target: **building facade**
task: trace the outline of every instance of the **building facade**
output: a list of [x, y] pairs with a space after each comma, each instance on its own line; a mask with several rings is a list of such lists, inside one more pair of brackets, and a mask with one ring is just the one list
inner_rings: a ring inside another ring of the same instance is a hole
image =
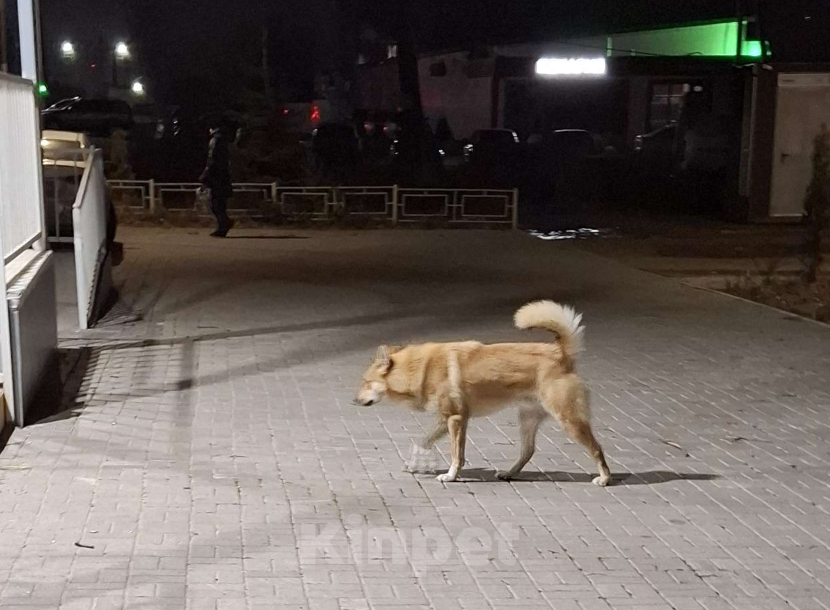
[[744, 18], [682, 25], [559, 42], [494, 46], [486, 52], [455, 51], [423, 55], [418, 62], [423, 109], [433, 126], [446, 119], [454, 138], [467, 138], [479, 129], [504, 128], [515, 130], [521, 139], [559, 129], [586, 129], [622, 150], [631, 150], [642, 137], [668, 132], [676, 140], [669, 145], [675, 170], [721, 172], [725, 186], [720, 212], [734, 219], [749, 221], [800, 221], [803, 213], [803, 198], [809, 181], [812, 140], [823, 122], [830, 124], [830, 69], [824, 64], [775, 63], [774, 46], [759, 36], [754, 18]]

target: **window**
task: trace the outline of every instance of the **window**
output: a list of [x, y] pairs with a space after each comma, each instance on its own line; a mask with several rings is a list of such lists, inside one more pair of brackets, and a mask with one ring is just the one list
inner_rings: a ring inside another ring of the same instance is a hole
[[658, 129], [672, 123], [679, 121], [682, 113], [685, 94], [692, 88], [689, 83], [658, 83], [652, 84], [649, 112], [649, 126], [651, 131]]
[[430, 65], [430, 76], [435, 77], [442, 77], [446, 76], [447, 72], [447, 68], [444, 61], [439, 61]]

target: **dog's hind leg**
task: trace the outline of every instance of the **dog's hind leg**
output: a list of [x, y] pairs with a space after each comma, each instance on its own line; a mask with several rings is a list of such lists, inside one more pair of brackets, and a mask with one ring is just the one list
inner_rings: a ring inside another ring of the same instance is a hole
[[502, 480], [509, 480], [522, 470], [531, 459], [535, 451], [535, 445], [536, 437], [539, 426], [546, 416], [545, 410], [540, 409], [536, 403], [533, 407], [523, 405], [519, 409], [518, 415], [521, 439], [521, 451], [517, 460], [509, 470], [498, 471], [496, 476]]
[[418, 445], [423, 449], [432, 449], [435, 443], [446, 435], [449, 431], [447, 421], [441, 417], [434, 427], [421, 441]]
[[597, 463], [599, 475], [591, 481], [596, 485], [605, 487], [611, 482], [612, 478], [601, 447], [594, 437], [590, 423], [590, 411], [588, 401], [588, 392], [579, 379], [574, 374], [549, 380], [543, 380], [540, 386], [540, 394], [544, 406], [554, 414], [565, 431], [576, 441], [584, 447]]
[[583, 446], [595, 460], [600, 474], [591, 480], [594, 484], [603, 487], [608, 485], [612, 479], [609, 467], [606, 462], [602, 448], [596, 440], [594, 436], [589, 422], [585, 421], [562, 421], [562, 425], [571, 437]]

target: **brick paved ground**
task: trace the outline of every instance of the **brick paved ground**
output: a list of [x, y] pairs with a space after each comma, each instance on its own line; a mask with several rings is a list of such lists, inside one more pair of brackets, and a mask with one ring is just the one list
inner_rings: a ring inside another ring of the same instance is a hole
[[[598, 610], [612, 608], [698, 610], [829, 609], [830, 596], [830, 490], [825, 473], [830, 446], [830, 329], [632, 270], [566, 245], [500, 232], [260, 232], [261, 238], [213, 242], [194, 231], [126, 231], [127, 262], [117, 271], [126, 296], [145, 316], [141, 322], [63, 336], [83, 371], [73, 410], [16, 433], [0, 456], [0, 609], [380, 610], [393, 608]], [[445, 484], [401, 471], [411, 444], [430, 421], [390, 406], [361, 409], [349, 405], [356, 382], [379, 342], [472, 337], [490, 341], [522, 338], [510, 325], [513, 308], [536, 296], [571, 302], [586, 314], [588, 347], [579, 367], [593, 389], [596, 427], [618, 481], [606, 490], [590, 485], [591, 460], [550, 425], [539, 438], [539, 451], [521, 482], [495, 482], [492, 471], [514, 460], [517, 434], [513, 413], [476, 421], [471, 428], [465, 483]]]

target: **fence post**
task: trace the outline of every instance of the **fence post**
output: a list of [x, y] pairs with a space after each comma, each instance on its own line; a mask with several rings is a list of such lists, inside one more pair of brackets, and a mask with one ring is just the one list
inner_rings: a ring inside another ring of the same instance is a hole
[[149, 214], [154, 218], [156, 214], [155, 189], [155, 179], [151, 179], [148, 181], [149, 189]]
[[512, 222], [512, 227], [514, 230], [518, 229], [519, 213], [519, 189], [514, 187], [513, 191]]
[[399, 212], [398, 208], [399, 204], [398, 184], [393, 185], [392, 198], [392, 224], [397, 226], [398, 220], [398, 216]]
[[277, 199], [278, 195], [278, 183], [279, 182], [275, 181], [271, 183], [271, 198], [272, 212], [275, 213], [277, 212], [278, 203]]

